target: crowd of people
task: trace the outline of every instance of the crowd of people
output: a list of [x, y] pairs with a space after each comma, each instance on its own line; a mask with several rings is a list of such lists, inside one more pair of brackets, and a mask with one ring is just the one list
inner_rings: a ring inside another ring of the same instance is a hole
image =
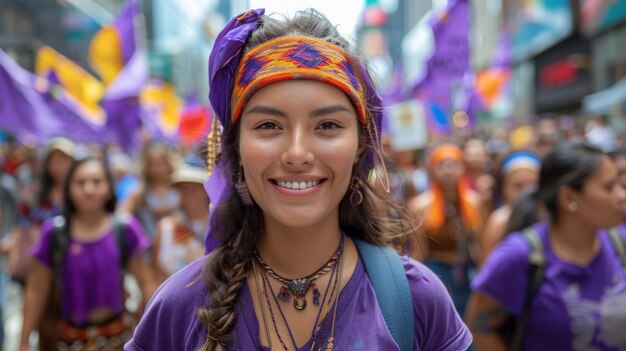
[[[299, 12], [292, 18], [276, 19], [257, 9], [232, 19], [218, 37], [209, 61], [212, 106], [223, 128], [217, 154], [212, 143], [189, 151], [158, 142], [146, 142], [139, 153], [127, 155], [115, 148], [94, 149], [63, 138], [50, 140], [45, 149], [30, 148], [6, 136], [2, 145], [0, 184], [0, 253], [7, 257], [4, 274], [23, 287], [25, 303], [20, 349], [25, 351], [37, 344], [41, 350], [333, 350], [626, 350], [626, 158], [626, 145], [603, 117], [573, 120], [569, 117], [545, 117], [530, 125], [511, 128], [487, 126], [472, 133], [462, 132], [447, 138], [433, 138], [426, 149], [400, 152], [390, 149], [387, 135], [380, 134], [382, 104], [363, 60], [325, 17], [314, 11]], [[135, 312], [127, 310], [124, 274], [136, 277], [143, 302]]]
[[[209, 199], [202, 186], [208, 176], [205, 165], [196, 154], [167, 144], [151, 141], [136, 155], [126, 155], [116, 148], [95, 148], [77, 144], [63, 137], [53, 138], [41, 149], [22, 144], [7, 133], [3, 135], [1, 159], [1, 209], [3, 269], [0, 295], [4, 296], [10, 280], [21, 287], [24, 297], [23, 325], [19, 349], [28, 350], [35, 344], [42, 350], [120, 349], [129, 338], [144, 306], [158, 285], [179, 269], [203, 256], [205, 251], [203, 242], [208, 224]], [[129, 295], [124, 286], [124, 275], [132, 275], [139, 284], [143, 305], [132, 311], [127, 308]], [[98, 326], [94, 335], [84, 333], [88, 326]], [[131, 156], [143, 160], [135, 166], [130, 163]], [[30, 333], [37, 330], [38, 337]]]

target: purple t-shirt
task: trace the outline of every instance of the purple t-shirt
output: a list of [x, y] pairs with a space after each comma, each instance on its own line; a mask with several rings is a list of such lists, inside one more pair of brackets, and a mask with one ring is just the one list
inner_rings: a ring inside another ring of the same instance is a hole
[[[540, 223], [535, 225], [544, 245], [546, 264], [543, 281], [537, 294], [532, 302], [525, 340], [525, 350], [542, 351], [593, 350], [597, 351], [626, 350], [626, 274], [606, 232], [602, 231], [598, 234], [601, 240], [601, 250], [593, 260], [584, 268], [561, 260], [555, 255], [550, 244], [547, 223]], [[508, 235], [493, 252], [472, 284], [474, 289], [492, 297], [501, 303], [505, 309], [515, 316], [521, 313], [528, 281], [530, 245], [520, 233]], [[620, 234], [626, 237], [623, 227]]]
[[[80, 325], [84, 324], [89, 320], [91, 313], [119, 313], [124, 311], [124, 299], [121, 262], [119, 246], [112, 227], [98, 240], [86, 242], [76, 240], [70, 236], [67, 252], [61, 269], [62, 289], [61, 309], [63, 320]], [[125, 235], [129, 259], [149, 247], [149, 241], [137, 220], [132, 218], [126, 228]], [[52, 268], [51, 247], [53, 231], [52, 220], [47, 220], [42, 226], [42, 236], [32, 250], [32, 255], [46, 266]]]
[[[195, 350], [200, 348], [206, 338], [206, 333], [202, 324], [196, 316], [196, 311], [207, 304], [207, 287], [200, 277], [204, 258], [181, 270], [162, 285], [153, 297], [131, 341], [126, 344], [125, 350], [157, 351], [162, 350]], [[471, 335], [455, 310], [447, 291], [441, 282], [428, 268], [412, 259], [403, 257], [402, 261], [406, 272], [412, 296], [415, 319], [415, 343], [414, 350], [467, 350], [472, 340]], [[335, 329], [335, 350], [379, 350], [390, 351], [399, 350], [386, 325], [376, 299], [374, 291], [366, 274], [360, 259], [356, 270], [340, 294]], [[244, 283], [238, 304], [237, 321], [235, 328], [235, 344], [229, 345], [228, 350], [270, 350], [260, 345], [259, 328], [248, 287]], [[330, 334], [330, 323], [325, 323], [325, 336]], [[299, 350], [310, 350], [310, 340]]]

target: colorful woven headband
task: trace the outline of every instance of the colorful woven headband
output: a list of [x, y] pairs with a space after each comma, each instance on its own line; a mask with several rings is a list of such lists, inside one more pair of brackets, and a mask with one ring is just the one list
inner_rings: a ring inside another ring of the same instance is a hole
[[273, 83], [288, 80], [313, 80], [331, 84], [345, 93], [351, 101], [355, 108], [361, 122], [366, 125], [366, 116], [365, 109], [366, 93], [359, 74], [359, 67], [343, 49], [330, 43], [314, 38], [301, 36], [284, 36], [269, 41], [253, 49], [244, 55], [236, 71], [231, 103], [231, 116], [233, 124], [238, 120], [246, 103], [254, 93], [263, 87]]

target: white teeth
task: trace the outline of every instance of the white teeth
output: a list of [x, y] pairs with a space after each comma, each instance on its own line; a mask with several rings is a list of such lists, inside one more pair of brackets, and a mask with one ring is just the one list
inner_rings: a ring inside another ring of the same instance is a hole
[[319, 184], [319, 182], [317, 181], [299, 181], [301, 182], [295, 181], [286, 181], [278, 180], [280, 181], [276, 181], [276, 182], [279, 186], [287, 189], [298, 190], [302, 190], [306, 189], [311, 188]]

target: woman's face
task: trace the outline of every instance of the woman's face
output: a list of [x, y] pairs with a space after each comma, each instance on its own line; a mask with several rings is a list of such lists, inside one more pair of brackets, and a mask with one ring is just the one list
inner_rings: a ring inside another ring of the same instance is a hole
[[527, 168], [519, 168], [510, 172], [504, 176], [504, 180], [502, 188], [502, 193], [506, 204], [511, 203], [520, 193], [537, 185], [539, 178], [539, 174], [538, 170]]
[[48, 171], [52, 178], [56, 184], [63, 184], [66, 176], [73, 162], [72, 158], [66, 154], [58, 150], [54, 150], [50, 153], [47, 164]]
[[623, 214], [624, 202], [626, 199], [626, 192], [623, 187], [618, 183], [617, 170], [614, 164], [608, 156], [604, 156], [599, 167], [585, 183], [580, 193], [575, 193], [573, 201], [577, 203], [578, 207], [577, 212], [582, 220], [597, 228], [607, 228], [615, 226], [621, 223], [623, 219]]
[[159, 151], [152, 151], [147, 156], [146, 171], [149, 179], [153, 180], [157, 180], [168, 179], [172, 169], [164, 153]]
[[459, 178], [464, 174], [465, 168], [461, 161], [459, 161], [449, 158], [447, 158], [436, 164], [432, 168], [432, 173], [435, 179], [442, 187], [447, 188], [455, 188]]
[[359, 124], [355, 110], [347, 97], [341, 90], [323, 82], [294, 80], [275, 83], [258, 90], [246, 104], [241, 117], [239, 147], [240, 159], [247, 185], [254, 200], [263, 211], [266, 221], [274, 221], [287, 227], [302, 227], [314, 225], [324, 221], [338, 219], [338, 205], [345, 194], [351, 181], [352, 171], [362, 150], [359, 146]]
[[485, 143], [479, 140], [472, 140], [467, 143], [464, 149], [464, 158], [468, 168], [472, 170], [481, 171], [485, 168], [485, 165], [488, 159], [488, 154], [486, 148]]
[[198, 183], [184, 182], [176, 185], [176, 188], [179, 192], [181, 196], [181, 200], [182, 206], [189, 209], [190, 208], [199, 207], [204, 208], [208, 211], [209, 199], [205, 191], [203, 185]]
[[104, 169], [101, 163], [94, 160], [85, 163], [79, 166], [74, 172], [70, 182], [69, 193], [77, 212], [92, 212], [104, 209], [107, 201], [111, 198], [112, 194], [111, 187], [107, 180]]

